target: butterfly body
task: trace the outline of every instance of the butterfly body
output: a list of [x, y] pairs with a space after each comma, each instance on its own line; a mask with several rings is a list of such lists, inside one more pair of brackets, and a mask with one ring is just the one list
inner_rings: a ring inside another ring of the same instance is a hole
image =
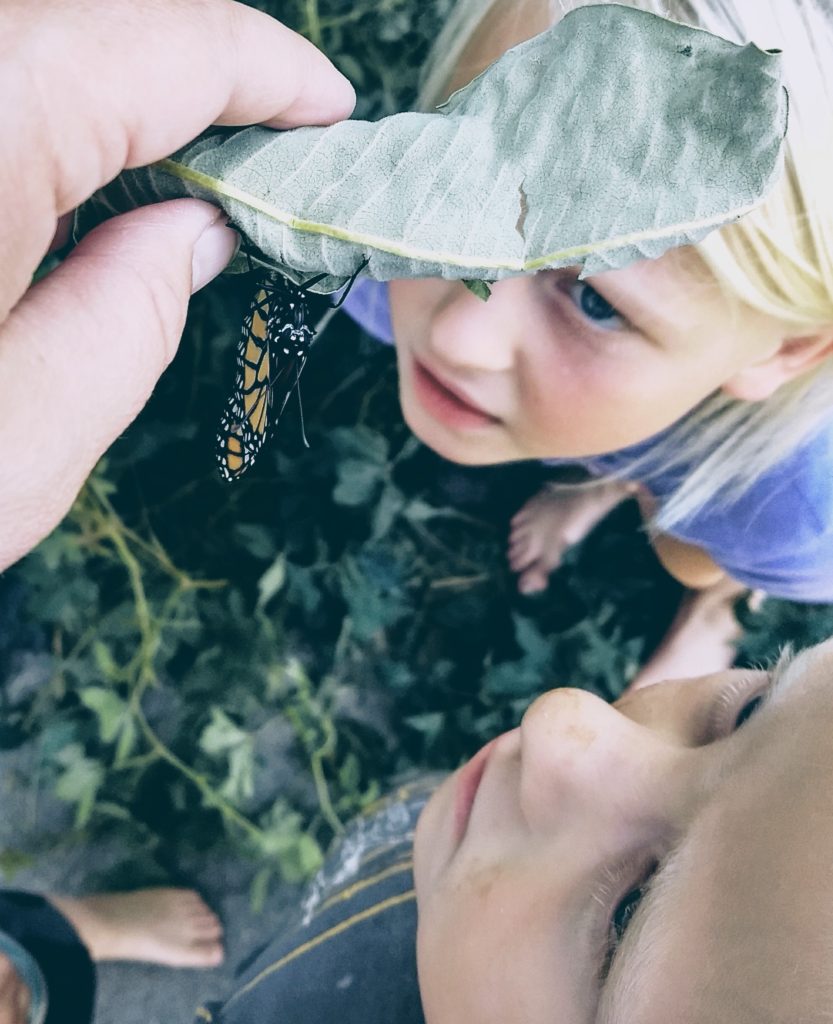
[[309, 303], [305, 288], [272, 271], [259, 281], [243, 326], [237, 353], [237, 368], [234, 387], [221, 416], [216, 452], [221, 477], [228, 482], [239, 478], [254, 461], [276, 424], [300, 378], [315, 334], [314, 328], [308, 324]]

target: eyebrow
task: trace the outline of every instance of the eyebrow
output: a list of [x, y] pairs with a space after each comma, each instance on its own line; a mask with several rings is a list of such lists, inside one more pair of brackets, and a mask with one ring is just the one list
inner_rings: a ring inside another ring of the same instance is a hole
[[[651, 926], [666, 916], [663, 912], [676, 895], [676, 884], [682, 873], [681, 863], [690, 843], [687, 833], [670, 851], [648, 883], [634, 925], [625, 938], [621, 953], [622, 963], [612, 976], [613, 985], [602, 987], [594, 1024], [609, 1024], [617, 1019], [610, 1011], [621, 1009], [654, 953], [657, 933], [661, 936], [661, 930], [654, 930], [649, 943], [639, 943]], [[814, 649], [809, 649], [796, 654], [791, 645], [787, 643], [781, 650], [777, 661], [770, 671], [769, 681], [762, 697], [762, 703], [754, 719], [749, 722], [749, 728], [755, 728], [758, 723], [769, 719], [771, 712], [766, 710], [772, 706], [776, 697], [785, 694], [795, 680], [802, 678], [803, 673], [793, 672], [796, 666], [802, 664]], [[719, 770], [715, 781], [719, 782], [722, 775], [726, 774], [729, 762], [725, 761]]]

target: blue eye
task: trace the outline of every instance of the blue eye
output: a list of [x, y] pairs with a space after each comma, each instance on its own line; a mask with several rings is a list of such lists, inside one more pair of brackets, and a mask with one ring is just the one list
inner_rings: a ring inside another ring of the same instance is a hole
[[752, 717], [765, 702], [765, 696], [760, 694], [743, 706], [736, 718], [735, 723], [735, 729], [740, 728], [748, 719]]
[[605, 944], [602, 960], [600, 976], [602, 980], [607, 977], [616, 955], [617, 950], [649, 886], [650, 881], [660, 866], [657, 861], [652, 861], [647, 866], [642, 876], [642, 880], [626, 892], [616, 905], [609, 919]]
[[627, 326], [627, 321], [601, 294], [586, 281], [577, 280], [570, 285], [569, 292], [570, 297], [582, 314], [596, 326], [604, 330], [618, 330]]
[[645, 883], [629, 890], [616, 906], [609, 920], [607, 936], [601, 964], [600, 977], [602, 981], [608, 976], [616, 955], [617, 950], [634, 915], [644, 895]]
[[612, 946], [617, 946], [622, 940], [629, 924], [644, 895], [645, 886], [641, 885], [628, 892], [615, 909], [610, 922], [610, 935]]

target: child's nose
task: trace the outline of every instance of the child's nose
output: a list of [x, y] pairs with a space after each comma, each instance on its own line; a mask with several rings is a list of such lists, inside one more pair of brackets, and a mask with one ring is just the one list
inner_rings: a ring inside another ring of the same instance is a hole
[[493, 372], [505, 372], [513, 368], [517, 346], [522, 338], [523, 310], [528, 284], [527, 279], [519, 277], [504, 280], [491, 285], [491, 296], [485, 301], [477, 297], [462, 283], [455, 284], [448, 300], [434, 316], [429, 337], [429, 347], [438, 360], [450, 367]]
[[680, 762], [688, 748], [682, 740], [636, 723], [599, 698], [582, 690], [563, 688], [544, 694], [527, 710], [521, 725], [521, 805], [524, 816], [533, 831], [563, 830], [577, 819], [632, 821], [662, 818], [679, 801]]

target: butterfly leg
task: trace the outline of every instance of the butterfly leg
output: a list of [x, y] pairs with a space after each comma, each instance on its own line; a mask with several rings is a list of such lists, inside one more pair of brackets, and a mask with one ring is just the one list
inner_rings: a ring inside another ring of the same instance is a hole
[[341, 297], [331, 305], [331, 309], [337, 309], [344, 303], [357, 279], [360, 274], [369, 264], [369, 258], [365, 258], [359, 265], [344, 287]]

